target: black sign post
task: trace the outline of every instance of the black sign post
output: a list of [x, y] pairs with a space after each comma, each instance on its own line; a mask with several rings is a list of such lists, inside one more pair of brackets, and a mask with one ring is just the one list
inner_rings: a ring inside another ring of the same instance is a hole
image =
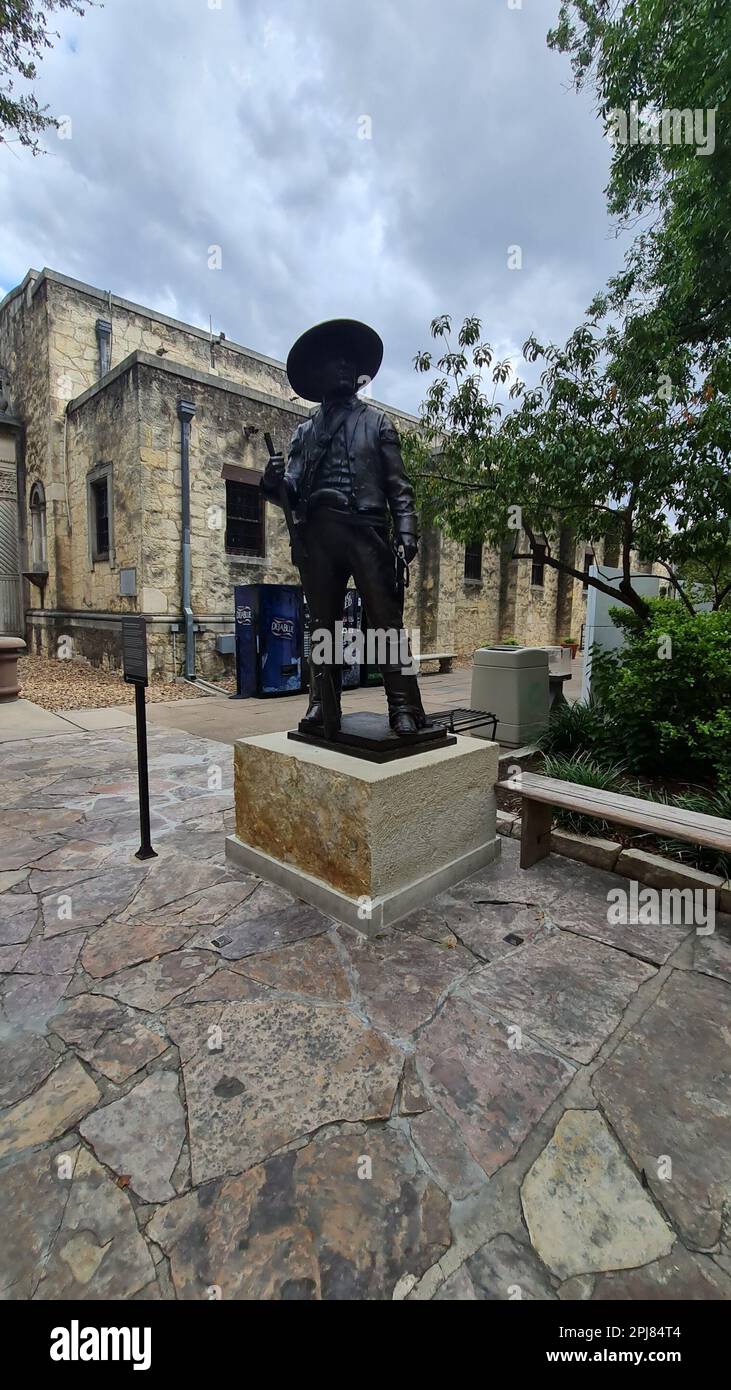
[[133, 616], [122, 618], [122, 641], [124, 681], [135, 685], [135, 699], [141, 843], [135, 857], [142, 860], [157, 856], [151, 845], [149, 789], [145, 699], [144, 692], [148, 682], [146, 632], [145, 618]]

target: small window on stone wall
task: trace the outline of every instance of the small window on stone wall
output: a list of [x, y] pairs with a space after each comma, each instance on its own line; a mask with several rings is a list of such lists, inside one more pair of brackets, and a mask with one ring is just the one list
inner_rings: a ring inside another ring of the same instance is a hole
[[541, 544], [534, 547], [533, 552], [533, 558], [531, 568], [531, 585], [537, 587], [544, 587], [546, 545]]
[[464, 570], [464, 576], [465, 580], [474, 581], [481, 581], [482, 577], [482, 556], [483, 546], [481, 541], [475, 541], [465, 546]]
[[249, 556], [264, 556], [264, 521], [262, 493], [258, 485], [226, 480], [226, 522], [225, 545], [226, 551], [231, 554]]
[[584, 563], [583, 572], [584, 576], [583, 583], [583, 592], [587, 594], [589, 586], [589, 575], [591, 567], [594, 563], [595, 559], [593, 551], [586, 551], [584, 555]]
[[112, 560], [113, 542], [112, 492], [112, 464], [98, 465], [87, 477], [87, 485], [89, 552], [91, 562]]
[[34, 572], [45, 572], [47, 568], [46, 515], [45, 493], [43, 486], [40, 482], [35, 482], [31, 488], [29, 504], [31, 523], [31, 565]]

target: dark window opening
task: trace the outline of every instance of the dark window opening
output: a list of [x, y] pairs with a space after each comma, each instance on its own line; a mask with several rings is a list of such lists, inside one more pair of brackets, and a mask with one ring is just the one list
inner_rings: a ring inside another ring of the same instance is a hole
[[226, 551], [233, 554], [263, 556], [264, 552], [264, 535], [262, 495], [259, 487], [255, 485], [226, 480], [226, 522], [225, 545]]
[[586, 593], [589, 587], [589, 575], [590, 569], [594, 561], [594, 556], [593, 552], [585, 552], [584, 559], [584, 569], [583, 592]]
[[548, 548], [544, 545], [536, 545], [533, 551], [533, 558], [531, 568], [531, 586], [543, 587], [544, 583], [545, 555]]
[[483, 546], [481, 541], [475, 541], [465, 546], [464, 571], [464, 578], [468, 580], [478, 581], [482, 579], [482, 554]]
[[93, 512], [92, 522], [94, 543], [94, 559], [105, 559], [109, 558], [110, 542], [110, 529], [108, 479], [105, 477], [99, 480], [92, 482], [90, 486]]

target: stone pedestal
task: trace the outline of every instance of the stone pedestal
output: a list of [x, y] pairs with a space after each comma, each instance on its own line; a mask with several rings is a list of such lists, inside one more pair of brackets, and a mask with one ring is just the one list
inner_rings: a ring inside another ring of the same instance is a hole
[[437, 894], [475, 872], [499, 854], [494, 787], [497, 776], [498, 745], [460, 736], [452, 746], [377, 765], [336, 751], [293, 742], [283, 732], [238, 740], [235, 745], [236, 833], [226, 838], [227, 857], [235, 864], [281, 886], [332, 917], [370, 935], [429, 902]]

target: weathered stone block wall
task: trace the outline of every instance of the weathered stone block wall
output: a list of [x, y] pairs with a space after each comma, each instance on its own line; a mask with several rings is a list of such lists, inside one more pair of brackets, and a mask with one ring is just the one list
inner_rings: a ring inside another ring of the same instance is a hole
[[499, 553], [484, 545], [483, 549], [482, 580], [478, 583], [464, 580], [464, 548], [457, 561], [461, 570], [456, 576], [455, 624], [453, 648], [461, 655], [470, 656], [480, 646], [496, 641], [499, 635], [500, 559]]
[[[33, 284], [30, 280], [26, 286], [6, 298], [0, 318], [0, 366], [3, 370], [10, 413], [25, 423], [25, 478], [20, 481], [26, 495], [18, 500], [26, 510], [31, 486], [37, 479], [43, 483], [46, 495], [47, 513], [47, 546], [49, 577], [46, 593], [48, 602], [55, 602], [57, 553], [56, 537], [60, 526], [65, 527], [65, 508], [61, 475], [56, 476], [51, 453], [51, 414], [47, 322], [47, 302], [45, 290], [32, 297]], [[30, 593], [28, 584], [24, 582], [26, 605], [36, 601], [37, 589]], [[21, 568], [26, 568], [30, 557], [23, 555]], [[59, 496], [54, 501], [54, 490]]]
[[[133, 367], [69, 415], [67, 446], [68, 491], [72, 525], [60, 587], [64, 597], [63, 607], [75, 610], [91, 609], [108, 612], [135, 612], [137, 600], [119, 595], [119, 570], [123, 567], [135, 567], [139, 594], [141, 582], [141, 538], [144, 531], [136, 371]], [[90, 553], [87, 476], [98, 463], [112, 463], [112, 518], [110, 559], [92, 561]]]

